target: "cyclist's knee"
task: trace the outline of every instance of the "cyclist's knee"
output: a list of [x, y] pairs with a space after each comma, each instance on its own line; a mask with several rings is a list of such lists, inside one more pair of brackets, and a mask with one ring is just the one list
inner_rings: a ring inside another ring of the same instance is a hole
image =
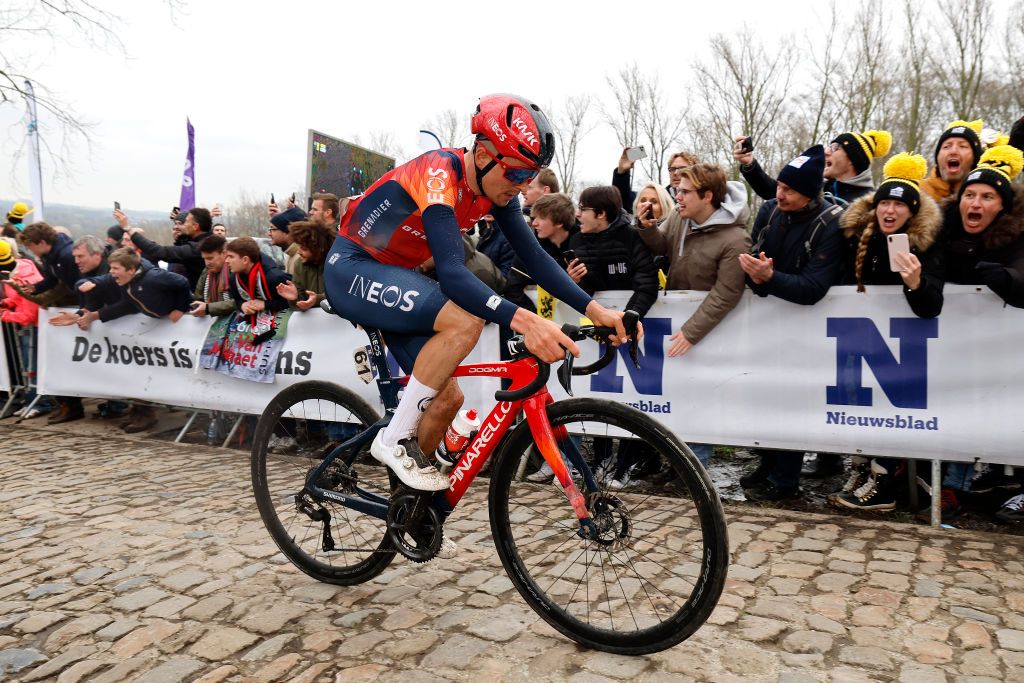
[[464, 348], [465, 353], [469, 352], [476, 344], [482, 332], [485, 321], [457, 307], [444, 311], [444, 315], [439, 317], [439, 327], [438, 332], [444, 334], [450, 338], [450, 342]]

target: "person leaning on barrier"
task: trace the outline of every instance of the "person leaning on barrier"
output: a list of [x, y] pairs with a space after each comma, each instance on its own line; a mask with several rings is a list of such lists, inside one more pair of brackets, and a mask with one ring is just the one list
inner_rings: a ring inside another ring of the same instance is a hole
[[338, 231], [331, 226], [319, 220], [294, 222], [290, 226], [290, 231], [293, 241], [298, 247], [300, 262], [296, 265], [292, 281], [279, 283], [276, 288], [278, 294], [288, 300], [291, 308], [302, 311], [318, 306], [325, 296], [324, 275], [324, 265]]
[[[26, 226], [19, 235], [20, 242], [41, 262], [42, 280], [34, 284], [15, 279], [10, 283], [22, 296], [44, 308], [52, 307], [74, 306], [78, 303], [74, 285], [81, 276], [72, 253], [73, 243], [69, 236], [44, 222], [38, 222]], [[49, 416], [48, 424], [58, 424], [84, 418], [84, 409], [80, 397], [55, 397], [59, 408]]]
[[[771, 295], [796, 304], [811, 305], [819, 302], [838, 279], [843, 245], [837, 222], [842, 209], [823, 199], [821, 178], [825, 160], [824, 147], [816, 145], [785, 165], [779, 173], [775, 198], [763, 204], [753, 225], [751, 254], [740, 254], [738, 260], [750, 287], [760, 297]], [[754, 500], [776, 501], [800, 496], [799, 485], [803, 454], [771, 449], [756, 449], [755, 453], [762, 457], [758, 467], [739, 479], [748, 497]]]
[[[39, 282], [43, 278], [33, 260], [25, 258], [16, 258], [18, 252], [5, 241], [0, 241], [0, 273], [3, 277], [2, 293], [4, 297], [0, 301], [0, 321], [15, 327], [23, 376], [27, 381], [21, 399], [24, 403], [15, 414], [22, 419], [30, 419], [50, 412], [52, 408], [49, 400], [45, 397], [36, 401], [35, 376], [37, 365], [38, 316], [39, 306], [19, 294], [10, 283], [11, 279], [32, 283]], [[11, 378], [17, 380], [22, 378]]]
[[288, 308], [288, 301], [277, 292], [277, 286], [289, 281], [293, 278], [280, 268], [272, 258], [261, 253], [258, 245], [255, 240], [249, 237], [240, 237], [226, 244], [226, 264], [231, 274], [229, 281], [229, 291], [233, 299], [237, 304], [241, 313], [248, 316], [257, 343], [275, 333], [274, 322], [265, 328], [257, 323], [258, 314], [262, 312], [275, 313]]
[[[676, 195], [675, 209], [658, 225], [643, 218], [645, 211], [638, 205], [637, 217], [641, 239], [654, 255], [664, 255], [667, 259], [666, 290], [705, 290], [708, 294], [697, 309], [670, 338], [669, 356], [681, 356], [711, 332], [740, 301], [745, 287], [744, 274], [737, 261], [740, 253], [749, 253], [751, 242], [745, 226], [750, 213], [746, 204], [747, 195], [742, 183], [727, 180], [724, 170], [716, 165], [699, 163], [687, 167], [681, 172]], [[713, 444], [688, 443], [691, 448], [706, 468], [713, 452]], [[643, 202], [646, 187], [638, 196], [638, 204]]]
[[[862, 133], [845, 132], [834, 138], [824, 150], [825, 160], [821, 182], [823, 191], [834, 203], [845, 205], [858, 198], [872, 193], [874, 189], [870, 163], [875, 159], [884, 157], [890, 150], [892, 141], [891, 134], [886, 131], [869, 130]], [[742, 147], [746, 135], [735, 138], [733, 157], [740, 165], [741, 174], [757, 195], [766, 200], [775, 198], [776, 180], [771, 178], [755, 160], [751, 149]]]
[[194, 300], [191, 311], [194, 316], [201, 317], [208, 315], [215, 317], [227, 315], [237, 310], [237, 305], [229, 292], [230, 274], [225, 264], [227, 240], [222, 235], [212, 234], [199, 244], [199, 250], [205, 265], [194, 291]]
[[[926, 318], [938, 316], [942, 305], [941, 282], [942, 251], [937, 242], [942, 220], [938, 205], [927, 195], [922, 195], [919, 184], [927, 173], [927, 163], [923, 156], [911, 154], [896, 154], [885, 164], [883, 181], [873, 196], [862, 197], [851, 204], [840, 220], [847, 246], [841, 284], [856, 285], [859, 292], [866, 292], [866, 285], [900, 285], [914, 314]], [[829, 502], [839, 507], [864, 510], [888, 511], [896, 508], [896, 479], [905, 469], [905, 461], [895, 458], [869, 458], [853, 454], [851, 471], [843, 488], [828, 497]], [[891, 271], [887, 238], [894, 234], [907, 234], [910, 247], [910, 254], [897, 253], [893, 256], [902, 269], [896, 272]]]
[[[564, 253], [568, 248], [570, 237], [579, 231], [576, 225], [576, 210], [570, 197], [562, 192], [542, 196], [533, 205], [531, 212], [531, 223], [542, 249], [557, 263], [568, 266]], [[525, 293], [525, 288], [537, 283], [527, 271], [521, 258], [516, 257], [510, 267], [507, 281], [501, 295], [521, 308], [550, 317], [550, 311], [547, 316], [541, 309], [545, 304], [539, 301], [536, 305]]]
[[[656, 301], [659, 282], [652, 256], [632, 224], [632, 216], [622, 209], [620, 192], [613, 186], [588, 187], [581, 193], [577, 213], [581, 231], [569, 238], [568, 245], [575, 253], [575, 258], [569, 265], [568, 274], [588, 295], [600, 291], [624, 290], [633, 292], [623, 310], [633, 310], [643, 318]], [[595, 462], [600, 479], [609, 473], [613, 476], [608, 485], [612, 490], [624, 488], [642, 472], [657, 469], [658, 463], [652, 452], [633, 440], [621, 445], [613, 463], [609, 449], [612, 442], [609, 438], [600, 449], [595, 444]]]
[[164, 261], [170, 264], [181, 264], [190, 289], [194, 288], [205, 265], [198, 248], [199, 244], [209, 235], [212, 227], [211, 213], [206, 208], [193, 208], [186, 213], [181, 235], [172, 246], [161, 245], [145, 237], [140, 228], [130, 226], [128, 217], [121, 210], [115, 210], [114, 215], [120, 226], [125, 230], [134, 246], [139, 249], [144, 257], [153, 263]]
[[126, 295], [116, 304], [97, 311], [87, 311], [78, 323], [79, 328], [85, 330], [96, 320], [106, 322], [131, 314], [140, 313], [153, 318], [167, 318], [176, 323], [189, 311], [192, 299], [187, 279], [183, 276], [156, 267], [144, 260], [133, 249], [121, 247], [108, 257], [109, 272], [104, 275], [83, 278], [75, 285], [78, 291], [86, 294], [109, 287], [114, 282]]

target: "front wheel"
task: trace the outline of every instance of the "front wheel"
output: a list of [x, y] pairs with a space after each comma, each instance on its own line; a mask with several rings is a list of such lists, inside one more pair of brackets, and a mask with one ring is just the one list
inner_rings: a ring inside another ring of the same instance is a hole
[[[328, 499], [315, 499], [306, 489], [306, 479], [338, 445], [365, 431], [378, 420], [378, 415], [365, 401], [348, 389], [324, 381], [305, 381], [288, 387], [275, 396], [261, 415], [254, 435], [251, 456], [252, 483], [260, 515], [272, 537], [285, 556], [299, 569], [320, 581], [344, 585], [362, 583], [381, 573], [394, 558], [395, 551], [386, 532], [386, 521]], [[337, 492], [347, 499], [365, 499], [368, 495], [386, 501], [390, 495], [392, 484], [388, 471], [369, 456], [367, 442], [353, 458], [351, 453], [335, 458], [316, 483], [321, 488]]]
[[585, 647], [621, 654], [638, 655], [664, 650], [691, 636], [709, 617], [723, 589], [730, 559], [724, 513], [712, 482], [690, 449], [658, 422], [631, 407], [608, 401], [580, 397], [548, 405], [547, 413], [555, 433], [564, 435], [558, 447], [566, 461], [582, 459], [591, 471], [608, 471], [608, 460], [640, 449], [659, 458], [682, 480], [681, 495], [672, 498], [608, 489], [609, 476], [597, 476], [598, 490], [586, 491], [583, 477], [574, 475], [600, 534], [594, 541], [578, 536], [580, 526], [560, 485], [515, 480], [517, 465], [535, 444], [525, 421], [510, 436], [497, 458], [490, 487], [490, 517], [493, 539], [506, 572], [526, 602], [555, 629]]

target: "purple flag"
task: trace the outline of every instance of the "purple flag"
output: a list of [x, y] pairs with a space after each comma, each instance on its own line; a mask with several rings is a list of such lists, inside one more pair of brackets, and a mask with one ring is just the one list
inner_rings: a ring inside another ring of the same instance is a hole
[[187, 211], [195, 207], [195, 189], [194, 166], [194, 129], [187, 117], [188, 148], [186, 160], [184, 168], [179, 206], [180, 211]]

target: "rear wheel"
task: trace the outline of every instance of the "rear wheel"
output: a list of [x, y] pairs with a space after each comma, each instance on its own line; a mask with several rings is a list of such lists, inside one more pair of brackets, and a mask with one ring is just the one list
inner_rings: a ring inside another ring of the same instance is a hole
[[[306, 381], [287, 387], [271, 401], [260, 418], [254, 436], [251, 454], [252, 483], [259, 512], [274, 541], [289, 560], [305, 573], [323, 582], [347, 585], [365, 582], [382, 572], [393, 559], [395, 552], [386, 532], [386, 521], [330, 500], [316, 500], [304, 489], [307, 477], [337, 445], [364, 431], [378, 420], [379, 416], [365, 401], [349, 390], [328, 382]], [[387, 502], [393, 485], [388, 470], [371, 458], [368, 441], [354, 459], [343, 457], [335, 458], [316, 485], [357, 500], [371, 495]]]
[[[526, 602], [557, 630], [586, 647], [622, 654], [636, 655], [665, 650], [690, 636], [708, 619], [722, 592], [729, 564], [727, 533], [723, 511], [713, 484], [691, 450], [663, 426], [635, 409], [607, 401], [584, 398], [551, 403], [547, 414], [557, 435], [564, 427], [569, 437], [558, 444], [565, 460], [572, 449], [579, 453], [592, 471], [604, 472], [596, 491], [587, 491], [581, 474], [573, 474], [600, 534], [595, 541], [578, 536], [580, 525], [559, 483], [541, 484], [515, 480], [517, 464], [534, 445], [528, 424], [522, 423], [511, 435], [497, 458], [490, 485], [490, 521], [496, 547], [507, 573]], [[682, 480], [682, 496], [675, 499], [608, 489], [611, 467], [593, 460], [625, 454], [642, 443]]]

